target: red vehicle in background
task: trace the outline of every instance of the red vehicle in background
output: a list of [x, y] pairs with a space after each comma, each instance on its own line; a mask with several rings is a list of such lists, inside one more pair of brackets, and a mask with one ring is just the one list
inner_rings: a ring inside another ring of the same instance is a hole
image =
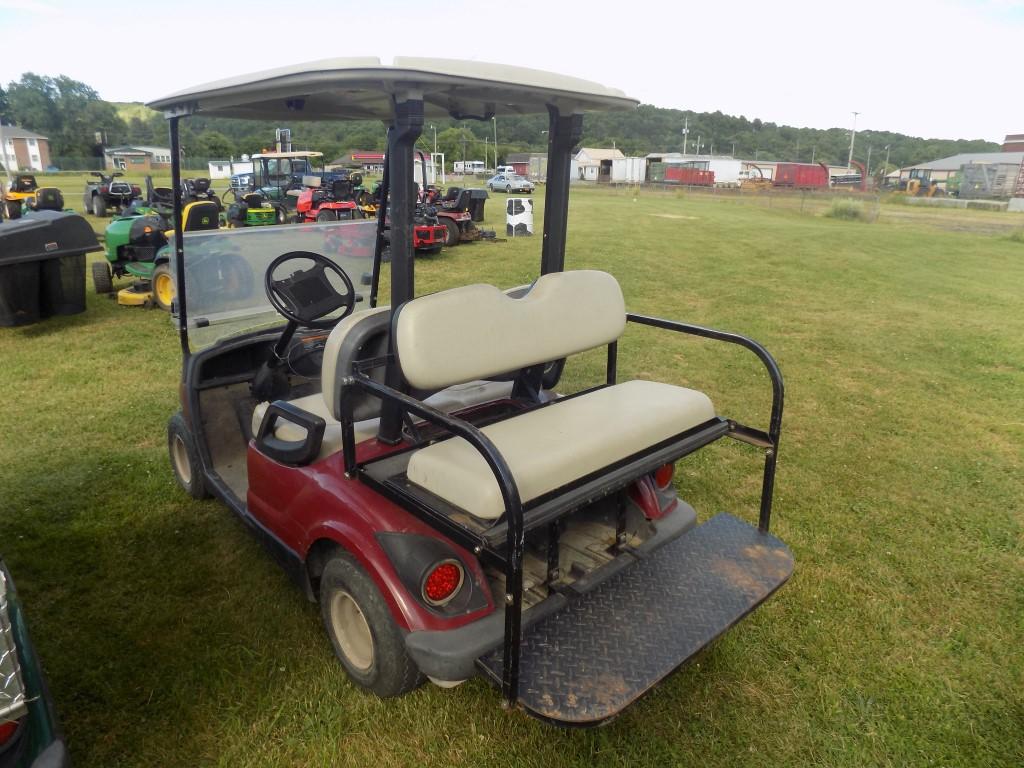
[[789, 187], [802, 189], [821, 188], [828, 188], [830, 181], [830, 172], [826, 165], [819, 163], [812, 164], [802, 163], [778, 163], [773, 180], [773, 187]]
[[681, 184], [691, 186], [714, 186], [715, 173], [712, 171], [677, 165], [668, 165], [665, 170], [665, 182]]
[[355, 188], [361, 187], [362, 179], [361, 174], [344, 172], [340, 174], [325, 174], [322, 179], [307, 177], [303, 179], [305, 186], [299, 194], [296, 204], [296, 218], [298, 222], [323, 222], [362, 218], [362, 212], [358, 209]]

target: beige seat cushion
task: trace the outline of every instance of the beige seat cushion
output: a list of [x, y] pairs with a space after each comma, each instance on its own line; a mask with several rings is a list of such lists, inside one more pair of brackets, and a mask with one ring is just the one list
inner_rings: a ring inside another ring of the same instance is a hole
[[[510, 397], [513, 382], [474, 381], [450, 387], [435, 394], [423, 401], [428, 405], [446, 413], [493, 400]], [[340, 421], [334, 419], [322, 394], [317, 393], [288, 401], [293, 405], [307, 412], [325, 419], [326, 426], [318, 457], [318, 461], [342, 449]], [[305, 438], [305, 429], [280, 417], [275, 424], [274, 435], [281, 440], [297, 441]], [[379, 417], [355, 422], [354, 427], [356, 444], [377, 436], [379, 424]], [[256, 436], [270, 403], [261, 401], [254, 410], [251, 422], [252, 435]]]
[[[701, 392], [663, 383], [636, 380], [608, 387], [484, 427], [482, 432], [490, 438], [509, 465], [524, 503], [536, 498], [715, 417], [712, 401]], [[481, 519], [497, 519], [506, 511], [496, 479], [481, 455], [463, 438], [452, 438], [417, 450], [411, 457], [407, 469], [408, 480]]]

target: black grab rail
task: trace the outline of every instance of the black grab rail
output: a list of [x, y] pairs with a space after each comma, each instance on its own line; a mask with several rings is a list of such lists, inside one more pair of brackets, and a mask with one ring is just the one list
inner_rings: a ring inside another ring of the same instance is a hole
[[773, 393], [771, 414], [767, 436], [759, 431], [731, 423], [732, 437], [758, 445], [768, 444], [765, 448], [765, 460], [759, 518], [759, 530], [768, 532], [771, 513], [775, 474], [784, 402], [784, 383], [780, 369], [771, 354], [759, 343], [747, 337], [737, 334], [690, 324], [641, 315], [626, 313], [627, 320], [635, 323], [739, 345], [753, 352], [765, 366], [771, 379]]
[[507, 559], [505, 594], [505, 630], [502, 687], [502, 694], [507, 706], [513, 706], [518, 698], [523, 582], [523, 559], [525, 544], [522, 502], [515, 480], [507, 463], [494, 444], [482, 431], [466, 421], [448, 415], [369, 377], [364, 371], [380, 364], [379, 359], [356, 362], [352, 376], [344, 380], [340, 399], [343, 451], [346, 473], [354, 473], [356, 469], [353, 411], [345, 390], [355, 387], [371, 393], [379, 398], [397, 403], [406, 411], [445, 428], [453, 434], [463, 438], [483, 456], [498, 482], [507, 513]]

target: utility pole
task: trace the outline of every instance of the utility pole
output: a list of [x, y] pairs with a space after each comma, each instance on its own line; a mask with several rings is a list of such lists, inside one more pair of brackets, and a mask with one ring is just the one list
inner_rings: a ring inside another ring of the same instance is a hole
[[433, 132], [433, 148], [434, 154], [437, 154], [437, 133], [435, 125], [430, 125], [430, 128]]
[[872, 151], [872, 147], [869, 145], [867, 156], [867, 161], [865, 171], [865, 182], [870, 175], [870, 163]]
[[853, 127], [851, 133], [851, 139], [848, 158], [848, 167], [852, 167], [852, 161], [854, 149], [854, 143], [856, 131], [856, 121], [857, 117], [860, 113], [856, 111], [853, 111]]
[[885, 150], [886, 148], [886, 156], [884, 172], [886, 174], [888, 174], [888, 168], [890, 152], [890, 145], [886, 145]]
[[684, 128], [682, 129], [683, 141], [683, 155], [685, 156], [687, 153], [687, 147], [688, 139], [687, 139], [689, 131], [688, 126], [688, 116], [684, 118]]
[[495, 171], [497, 167], [497, 138], [496, 117], [492, 117], [493, 131], [494, 141], [495, 163]]
[[811, 163], [813, 164], [815, 161], [816, 149], [816, 145], [812, 147], [812, 154]]

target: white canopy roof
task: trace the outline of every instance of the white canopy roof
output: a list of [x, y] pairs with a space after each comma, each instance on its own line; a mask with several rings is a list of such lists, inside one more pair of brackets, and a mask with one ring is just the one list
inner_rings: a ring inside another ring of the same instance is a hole
[[391, 65], [382, 64], [377, 57], [327, 59], [234, 77], [183, 90], [149, 103], [151, 108], [171, 113], [199, 113], [212, 116], [273, 120], [376, 119], [390, 121], [393, 115], [392, 97], [401, 101], [422, 96], [426, 117], [487, 117], [491, 115], [545, 113], [549, 104], [557, 107], [561, 113], [634, 109], [639, 103], [618, 90], [584, 80], [522, 67], [456, 60], [396, 57]]

